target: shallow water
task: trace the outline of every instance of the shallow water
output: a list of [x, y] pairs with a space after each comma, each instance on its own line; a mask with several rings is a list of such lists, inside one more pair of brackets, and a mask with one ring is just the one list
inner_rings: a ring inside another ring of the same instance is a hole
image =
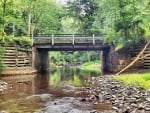
[[[78, 104], [71, 105], [75, 108], [79, 109], [83, 108], [83, 103], [80, 103], [80, 99], [88, 97], [89, 93], [90, 92], [85, 91], [86, 87], [91, 87], [92, 83], [89, 81], [93, 78], [91, 77], [100, 76], [100, 73], [87, 71], [83, 71], [78, 69], [60, 68], [58, 68], [58, 69], [51, 72], [52, 73], [46, 72], [42, 74], [34, 75], [7, 76], [3, 77], [0, 78], [0, 79], [9, 83], [9, 89], [5, 91], [0, 93], [0, 111], [4, 111], [7, 113], [32, 113], [39, 109], [44, 108], [46, 103], [51, 103], [57, 101], [62, 101], [63, 98], [69, 97], [73, 97], [71, 104], [72, 103], [73, 103], [76, 99]], [[38, 98], [34, 98], [28, 99], [26, 98], [28, 97], [36, 94], [52, 94], [51, 100], [46, 101], [42, 101]], [[88, 107], [90, 110], [95, 109], [101, 109], [101, 110], [105, 109], [109, 109], [110, 105], [107, 105], [102, 103], [94, 106], [88, 105], [90, 106], [86, 106], [86, 110]], [[86, 102], [85, 105], [87, 104]]]

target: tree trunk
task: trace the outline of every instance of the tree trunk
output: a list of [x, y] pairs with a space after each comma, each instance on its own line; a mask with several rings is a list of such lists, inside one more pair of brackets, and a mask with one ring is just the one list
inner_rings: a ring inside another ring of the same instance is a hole
[[28, 18], [28, 36], [32, 35], [31, 34], [31, 9], [29, 9]]

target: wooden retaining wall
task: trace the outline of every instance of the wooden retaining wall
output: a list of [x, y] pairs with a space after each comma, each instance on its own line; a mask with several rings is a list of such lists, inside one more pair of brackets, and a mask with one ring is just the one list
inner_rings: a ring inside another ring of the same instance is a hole
[[[149, 45], [148, 48], [144, 51], [144, 55], [146, 55], [148, 56], [144, 57], [143, 62], [145, 70], [146, 69], [150, 69], [150, 47]], [[149, 55], [148, 55], [148, 54], [149, 54]]]
[[[144, 69], [150, 69], [150, 55], [148, 55], [148, 54], [150, 54], [150, 46], [148, 46], [141, 57], [144, 57], [144, 58], [139, 59], [137, 62], [135, 63], [134, 68], [136, 67], [136, 68], [144, 68]], [[137, 55], [139, 54], [139, 53], [144, 47], [146, 43], [142, 43], [137, 45], [138, 45], [133, 47], [133, 49], [131, 49], [131, 51], [130, 51], [130, 57], [131, 57], [130, 63], [132, 61], [136, 58]], [[148, 56], [146, 56], [147, 54]], [[144, 57], [145, 55], [146, 57]]]
[[[150, 55], [147, 54], [150, 54], [150, 47], [149, 45], [147, 49], [146, 47], [146, 50], [145, 50], [143, 55], [141, 56], [145, 58], [143, 58], [140, 59], [136, 62], [135, 67], [147, 69], [150, 69]], [[131, 59], [134, 60], [135, 58], [144, 47], [145, 44], [141, 44], [143, 45], [135, 46], [133, 50], [130, 54], [131, 54]], [[145, 55], [146, 57], [144, 57]], [[146, 56], [147, 55], [149, 56]]]
[[6, 68], [7, 69], [14, 68], [18, 68], [31, 67], [32, 65], [32, 53], [31, 48], [26, 48], [28, 49], [22, 48], [21, 48], [13, 46], [9, 46], [5, 47], [5, 54], [4, 52], [3, 62]]
[[[130, 59], [129, 63], [133, 61], [137, 56], [142, 49], [143, 49], [144, 45], [145, 44], [141, 44], [134, 46], [130, 51]], [[133, 66], [133, 68], [144, 68], [144, 61], [143, 63], [144, 60], [143, 59], [139, 59]], [[142, 54], [142, 56], [143, 56], [143, 55]]]
[[[146, 41], [145, 43], [144, 41], [140, 43], [132, 46], [129, 48], [128, 49], [119, 51], [119, 56], [118, 67], [118, 71], [122, 69], [132, 62], [134, 60], [144, 47], [146, 43]], [[144, 54], [140, 57], [143, 57], [145, 58], [142, 58], [137, 61], [131, 68], [134, 69], [140, 68], [141, 69], [150, 69], [150, 49], [150, 45], [144, 52]], [[147, 55], [148, 53], [149, 55], [147, 56], [146, 57], [143, 56]]]

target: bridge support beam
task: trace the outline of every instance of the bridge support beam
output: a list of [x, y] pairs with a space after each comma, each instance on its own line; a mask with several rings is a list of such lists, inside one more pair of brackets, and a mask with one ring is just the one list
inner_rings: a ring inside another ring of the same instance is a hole
[[117, 72], [118, 70], [119, 56], [118, 52], [115, 51], [113, 46], [112, 46], [109, 48], [104, 49], [101, 56], [102, 60], [102, 71], [105, 75], [105, 73], [113, 72]]
[[35, 49], [34, 47], [33, 55], [34, 53], [33, 58], [33, 67], [39, 71], [39, 72], [43, 72], [47, 71], [50, 67], [49, 52], [47, 49]]

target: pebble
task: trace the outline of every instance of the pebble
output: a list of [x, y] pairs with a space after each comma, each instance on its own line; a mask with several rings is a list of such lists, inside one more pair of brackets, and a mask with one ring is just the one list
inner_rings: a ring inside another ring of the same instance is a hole
[[0, 92], [2, 92], [7, 89], [8, 89], [8, 83], [4, 82], [5, 81], [0, 81]]
[[[130, 85], [126, 85], [121, 82], [111, 79], [108, 77], [98, 77], [96, 82], [95, 84], [99, 85], [97, 86], [100, 90], [99, 94], [98, 95], [100, 94], [104, 97], [101, 97], [103, 101], [104, 102], [108, 102], [112, 103], [112, 109], [116, 111], [117, 112], [121, 111], [125, 113], [129, 113], [130, 112], [134, 113], [135, 111], [139, 110], [139, 112], [144, 112], [144, 113], [148, 111], [148, 113], [150, 113], [150, 90], [148, 91], [146, 91], [138, 87], [135, 87]], [[94, 86], [93, 89], [91, 90], [94, 90]]]

